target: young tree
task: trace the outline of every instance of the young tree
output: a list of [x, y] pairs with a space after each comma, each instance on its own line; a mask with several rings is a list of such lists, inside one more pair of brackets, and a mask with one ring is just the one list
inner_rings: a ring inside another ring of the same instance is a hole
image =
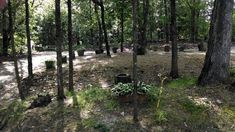
[[31, 80], [33, 76], [32, 61], [32, 57], [31, 44], [30, 29], [30, 24], [29, 26], [30, 21], [29, 18], [30, 20], [29, 5], [28, 0], [25, 0], [25, 20], [26, 32], [27, 40], [28, 56], [28, 73], [30, 80]]
[[165, 13], [164, 11], [165, 15], [165, 33], [166, 43], [169, 43], [169, 24], [168, 19], [169, 21], [168, 17], [169, 19], [168, 12], [168, 5], [167, 0], [163, 0], [164, 5], [164, 9]]
[[178, 72], [178, 55], [177, 40], [176, 22], [176, 2], [175, 0], [171, 0], [171, 5], [170, 3], [171, 7], [171, 31], [172, 47], [172, 53], [171, 68], [171, 72], [170, 74], [172, 78], [177, 78], [179, 77]]
[[137, 46], [138, 40], [137, 23], [137, 0], [132, 0], [132, 11], [133, 19], [132, 17], [133, 21], [132, 19], [133, 23], [132, 21], [133, 27], [133, 52], [134, 50], [133, 55], [133, 75], [134, 91], [134, 103], [133, 116], [133, 120], [135, 123], [138, 122], [138, 109], [137, 92], [137, 81], [138, 83], [137, 76]]
[[19, 92], [20, 97], [23, 101], [25, 98], [23, 92], [23, 90], [21, 84], [21, 80], [19, 75], [19, 71], [17, 59], [15, 46], [14, 39], [14, 26], [12, 12], [12, 7], [11, 0], [8, 0], [8, 6], [9, 22], [9, 31], [11, 39], [10, 42], [11, 42], [12, 50], [13, 57], [14, 61], [15, 74], [17, 82], [17, 84]]
[[222, 83], [227, 81], [229, 77], [229, 68], [231, 44], [232, 26], [232, 21], [233, 5], [234, 1], [232, 0], [215, 0], [214, 7], [212, 15], [210, 28], [208, 46], [208, 52], [207, 50], [204, 66], [201, 72], [201, 74], [198, 80], [198, 84], [201, 85], [206, 85], [218, 83]]
[[73, 84], [73, 50], [72, 35], [72, 5], [71, 0], [69, 0], [67, 1], [68, 9], [68, 37], [69, 53], [69, 91], [74, 91]]
[[58, 94], [57, 96], [58, 100], [63, 100], [65, 96], [64, 95], [63, 83], [62, 66], [62, 43], [61, 26], [61, 17], [60, 4], [60, 0], [55, 0], [55, 15], [56, 31], [56, 44], [57, 60], [57, 82]]
[[7, 19], [6, 10], [7, 12], [6, 8], [2, 10], [2, 25], [1, 23], [2, 27], [2, 54], [3, 56], [7, 56], [8, 54], [9, 40], [8, 32], [8, 28], [9, 24], [7, 26]]
[[98, 24], [99, 32], [99, 50], [102, 50], [103, 46], [103, 34], [102, 27], [99, 15], [98, 10], [99, 9], [97, 4], [93, 5], [95, 6], [95, 12]]

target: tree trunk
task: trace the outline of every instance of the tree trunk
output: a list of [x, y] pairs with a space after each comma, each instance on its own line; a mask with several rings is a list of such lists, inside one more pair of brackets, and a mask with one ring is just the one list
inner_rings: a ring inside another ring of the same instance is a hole
[[11, 0], [8, 0], [8, 5], [9, 21], [9, 32], [11, 37], [11, 41], [9, 42], [11, 42], [12, 50], [13, 58], [14, 62], [15, 74], [17, 82], [17, 86], [19, 91], [19, 93], [21, 100], [24, 100], [25, 98], [23, 92], [24, 92], [22, 88], [21, 81], [19, 74], [19, 71], [17, 59], [15, 46], [14, 39], [14, 26], [12, 14], [12, 9]]
[[136, 0], [132, 0], [132, 11], [133, 19], [132, 17], [133, 21], [132, 19], [133, 23], [132, 21], [133, 27], [133, 52], [134, 50], [133, 55], [133, 75], [134, 91], [134, 103], [133, 116], [133, 120], [136, 124], [138, 121], [138, 110], [137, 93], [137, 81], [138, 83], [137, 76], [137, 48], [138, 38], [137, 23], [138, 23], [137, 20], [137, 2]]
[[105, 12], [103, 2], [103, 0], [100, 0], [101, 13], [102, 25], [103, 26], [104, 36], [106, 47], [107, 56], [111, 57], [110, 52], [110, 46], [109, 45], [107, 31], [105, 21]]
[[2, 12], [2, 26], [3, 24], [2, 31], [2, 50], [3, 56], [7, 56], [8, 54], [8, 48], [9, 44], [8, 35], [7, 23], [6, 14], [6, 10], [5, 8]]
[[230, 55], [231, 45], [232, 25], [232, 21], [233, 5], [234, 1], [232, 0], [215, 0], [211, 23], [210, 28], [209, 38], [208, 45], [208, 52], [207, 50], [204, 66], [202, 70], [201, 74], [198, 80], [198, 84], [201, 85], [207, 85], [226, 82], [229, 78], [229, 69]]
[[68, 37], [69, 53], [69, 91], [72, 92], [74, 91], [73, 84], [73, 46], [72, 37], [73, 39], [72, 34], [72, 7], [71, 0], [69, 0], [67, 1], [68, 9]]
[[123, 52], [123, 48], [124, 38], [124, 0], [122, 0], [122, 4], [120, 5], [122, 5], [121, 12], [121, 52]]
[[165, 31], [166, 43], [169, 43], [169, 28], [168, 19], [169, 21], [168, 17], [169, 19], [168, 15], [168, 11], [167, 0], [162, 1], [164, 2], [165, 16], [166, 17], [165, 22]]
[[[91, 26], [90, 31], [90, 44], [93, 45], [94, 43], [94, 37], [93, 28]], [[92, 22], [92, 0], [90, 0], [90, 22]]]
[[194, 43], [195, 43], [196, 37], [195, 39], [196, 34], [195, 36], [196, 32], [196, 10], [194, 4], [195, 6], [196, 2], [195, 0], [192, 0], [191, 13], [191, 42]]
[[178, 55], [177, 40], [176, 22], [176, 4], [175, 0], [171, 0], [171, 30], [172, 46], [172, 55], [171, 68], [171, 72], [170, 74], [172, 78], [177, 78], [179, 77], [178, 72]]
[[62, 43], [61, 26], [61, 19], [60, 4], [60, 0], [55, 0], [55, 15], [56, 31], [56, 44], [57, 60], [57, 84], [58, 94], [57, 96], [58, 100], [63, 100], [65, 96], [64, 95], [63, 83], [62, 66], [62, 53], [61, 53], [62, 51], [61, 46], [62, 48]]
[[[25, 0], [25, 13], [26, 13], [25, 17], [25, 21], [26, 31], [27, 40], [28, 56], [28, 71], [29, 79], [31, 80], [33, 76], [32, 61], [32, 56], [31, 45], [30, 30], [30, 25], [29, 27], [30, 19], [29, 21], [30, 16], [28, 15], [30, 15], [29, 10], [29, 5], [28, 0]], [[30, 82], [31, 84], [31, 81]]]
[[103, 46], [103, 35], [102, 26], [99, 15], [98, 10], [98, 6], [99, 5], [95, 4], [95, 12], [98, 24], [99, 30], [99, 50], [102, 50]]

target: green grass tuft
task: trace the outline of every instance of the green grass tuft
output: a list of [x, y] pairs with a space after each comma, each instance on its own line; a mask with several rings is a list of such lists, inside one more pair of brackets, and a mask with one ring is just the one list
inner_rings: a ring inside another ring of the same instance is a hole
[[169, 88], [173, 88], [173, 89], [177, 88], [182, 89], [192, 86], [196, 84], [197, 78], [196, 77], [186, 76], [185, 77], [181, 77], [181, 78], [173, 80], [167, 84], [168, 89]]

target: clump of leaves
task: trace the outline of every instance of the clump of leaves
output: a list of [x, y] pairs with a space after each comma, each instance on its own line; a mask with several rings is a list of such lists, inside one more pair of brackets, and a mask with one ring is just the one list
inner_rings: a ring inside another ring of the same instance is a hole
[[[117, 96], [132, 95], [134, 91], [134, 87], [133, 84], [129, 83], [125, 84], [121, 83], [119, 83], [113, 87], [111, 91], [112, 91], [112, 95]], [[149, 85], [145, 84], [142, 82], [138, 84], [137, 93], [140, 94], [149, 94], [151, 90], [151, 89], [156, 88], [152, 85]]]
[[159, 123], [166, 122], [167, 120], [167, 113], [165, 111], [161, 110], [157, 110], [155, 113], [155, 121]]

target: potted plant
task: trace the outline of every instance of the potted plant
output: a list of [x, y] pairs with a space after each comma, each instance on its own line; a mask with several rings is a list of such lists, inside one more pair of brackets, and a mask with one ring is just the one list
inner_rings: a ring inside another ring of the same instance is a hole
[[67, 63], [67, 56], [62, 56], [62, 63], [65, 64]]
[[77, 49], [78, 56], [84, 56], [85, 48], [85, 46], [80, 44], [81, 45], [77, 45], [76, 49]]
[[117, 53], [118, 47], [113, 47], [112, 49], [113, 53]]
[[55, 69], [55, 61], [50, 60], [46, 60], [48, 61], [45, 61], [46, 68], [47, 70], [54, 69]]
[[95, 50], [95, 53], [98, 54], [103, 54], [104, 52], [104, 50], [102, 49], [99, 49]]
[[[113, 87], [111, 91], [112, 91], [112, 95], [118, 98], [119, 101], [123, 103], [132, 103], [133, 101], [133, 97], [134, 89], [133, 84], [129, 83], [125, 84], [121, 83], [119, 83]], [[150, 92], [150, 90], [154, 87], [151, 85], [147, 85], [143, 83], [139, 83], [138, 85], [137, 94], [137, 98], [138, 102], [142, 103], [147, 101], [148, 97], [147, 99], [148, 96], [147, 96]]]

